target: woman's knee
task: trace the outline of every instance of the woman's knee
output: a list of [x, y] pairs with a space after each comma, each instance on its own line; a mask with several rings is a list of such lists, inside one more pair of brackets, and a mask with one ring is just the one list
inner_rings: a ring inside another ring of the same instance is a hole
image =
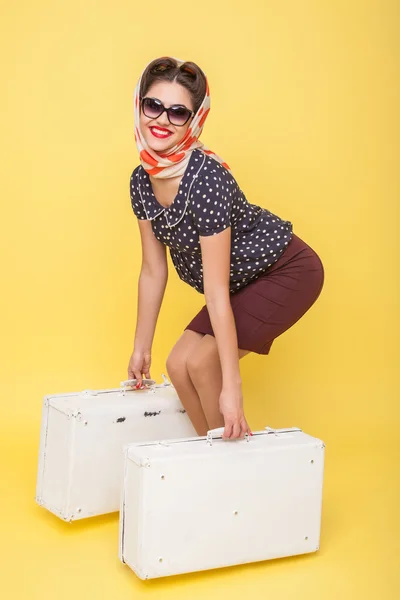
[[202, 344], [197, 349], [188, 356], [186, 363], [186, 367], [191, 378], [195, 382], [201, 381], [202, 379], [212, 375], [214, 371], [218, 372], [219, 368], [219, 358], [217, 349], [211, 344]]
[[176, 380], [184, 376], [187, 371], [186, 362], [186, 358], [184, 354], [177, 351], [174, 348], [170, 353], [167, 359], [166, 364], [167, 373], [172, 381]]
[[166, 361], [166, 369], [171, 380], [187, 376], [187, 360], [189, 355], [200, 342], [202, 337], [201, 335], [191, 331], [185, 331], [173, 347]]

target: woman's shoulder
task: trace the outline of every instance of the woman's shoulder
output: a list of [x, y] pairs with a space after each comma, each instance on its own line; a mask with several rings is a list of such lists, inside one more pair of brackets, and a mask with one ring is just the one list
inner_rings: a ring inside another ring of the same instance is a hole
[[130, 195], [132, 207], [136, 213], [142, 211], [142, 196], [139, 185], [140, 173], [142, 168], [142, 164], [138, 164], [133, 170], [130, 177]]
[[141, 164], [138, 164], [133, 170], [130, 177], [130, 189], [131, 197], [137, 196], [141, 196], [140, 191], [139, 185], [142, 184], [143, 186], [143, 172], [144, 170]]
[[[191, 216], [196, 229], [202, 236], [213, 235], [227, 228], [231, 223], [231, 215], [235, 201], [240, 191], [232, 174], [229, 169], [212, 156], [203, 151], [201, 152], [201, 164], [198, 170], [194, 172], [194, 178], [192, 182], [196, 181], [191, 190], [187, 204], [188, 211]], [[198, 159], [198, 155], [194, 160]]]
[[143, 168], [141, 164], [138, 164], [133, 170], [130, 177], [131, 182], [136, 182], [138, 178], [138, 177], [141, 173], [141, 171]]
[[196, 178], [202, 183], [207, 182], [208, 185], [214, 184], [215, 188], [218, 188], [223, 185], [228, 185], [234, 187], [238, 187], [237, 182], [232, 172], [225, 163], [218, 160], [213, 153], [207, 150], [199, 149], [194, 150], [202, 160], [201, 167]]

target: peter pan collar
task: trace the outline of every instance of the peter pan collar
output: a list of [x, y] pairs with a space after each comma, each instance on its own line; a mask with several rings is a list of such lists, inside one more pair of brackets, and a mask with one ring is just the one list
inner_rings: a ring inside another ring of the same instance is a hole
[[148, 220], [153, 220], [164, 212], [168, 227], [174, 227], [181, 221], [185, 214], [192, 186], [204, 164], [207, 155], [197, 148], [192, 153], [179, 185], [178, 192], [172, 204], [167, 208], [161, 205], [157, 200], [153, 191], [148, 173], [141, 166], [138, 172], [138, 178], [137, 182], [139, 194]]

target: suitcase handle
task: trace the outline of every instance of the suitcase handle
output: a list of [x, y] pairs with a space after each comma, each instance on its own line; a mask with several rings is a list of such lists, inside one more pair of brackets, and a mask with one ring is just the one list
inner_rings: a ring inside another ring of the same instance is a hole
[[[208, 445], [212, 446], [212, 441], [214, 438], [221, 439], [224, 431], [224, 427], [213, 429], [207, 432], [206, 440]], [[267, 434], [273, 434], [277, 435], [281, 433], [301, 432], [302, 430], [299, 428], [295, 427], [284, 429], [277, 429], [267, 426], [265, 430]], [[246, 432], [244, 439], [248, 442], [250, 441], [250, 437]], [[237, 439], [235, 440], [229, 440], [232, 441], [242, 441], [242, 439]], [[260, 435], [256, 433], [255, 435]]]
[[264, 428], [269, 435], [271, 433], [277, 435], [281, 433], [285, 433], [298, 432], [302, 431], [300, 428], [294, 427], [282, 429], [276, 429], [268, 426]]
[[92, 390], [88, 389], [82, 391], [82, 394], [86, 396], [97, 396], [101, 394], [105, 394], [118, 392], [122, 392], [123, 396], [127, 390], [132, 391], [147, 389], [153, 390], [155, 393], [155, 388], [158, 387], [171, 386], [171, 384], [166, 376], [163, 373], [162, 376], [164, 383], [157, 386], [156, 381], [152, 379], [142, 379], [142, 385], [140, 388], [136, 387], [137, 381], [136, 379], [132, 379], [120, 382], [120, 388], [113, 388], [101, 390]]
[[125, 389], [125, 388], [144, 389], [144, 388], [153, 386], [156, 384], [155, 380], [151, 379], [142, 379], [142, 385], [139, 387], [137, 387], [137, 379], [128, 379], [130, 380], [121, 381], [120, 386]]
[[[120, 382], [120, 385], [124, 392], [128, 389], [132, 390], [147, 389], [152, 389], [156, 385], [156, 381], [152, 379], [142, 379], [142, 385], [139, 387], [137, 387], [137, 379], [130, 379]], [[163, 385], [165, 386], [169, 386], [171, 385], [167, 377], [162, 373]]]
[[[212, 446], [212, 441], [214, 438], [219, 439], [221, 439], [225, 428], [223, 427], [219, 427], [221, 428], [216, 428], [208, 431], [207, 433], [206, 440], [208, 445]], [[244, 438], [248, 443], [250, 439], [250, 437], [247, 432], [244, 437]], [[233, 441], [244, 441], [241, 439], [237, 439], [235, 440], [230, 440]]]

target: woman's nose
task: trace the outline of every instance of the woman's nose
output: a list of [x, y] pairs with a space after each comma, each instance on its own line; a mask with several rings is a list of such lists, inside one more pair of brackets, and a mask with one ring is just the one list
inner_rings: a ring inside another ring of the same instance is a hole
[[166, 111], [164, 111], [156, 120], [157, 124], [158, 124], [163, 127], [168, 128], [170, 124], [169, 123], [168, 117]]

